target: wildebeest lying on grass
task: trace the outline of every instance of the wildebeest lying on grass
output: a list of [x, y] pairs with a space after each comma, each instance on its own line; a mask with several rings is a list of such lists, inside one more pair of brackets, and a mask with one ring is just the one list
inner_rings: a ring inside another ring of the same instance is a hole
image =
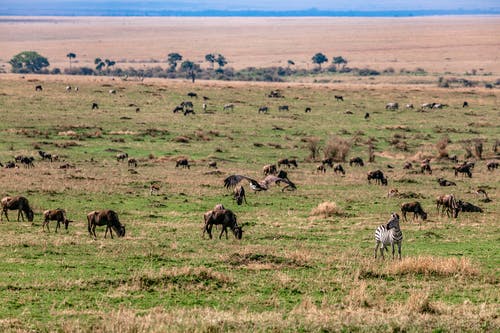
[[458, 208], [461, 212], [483, 212], [483, 209], [468, 202], [465, 202], [461, 200], [458, 200], [457, 204]]
[[8, 222], [9, 220], [7, 212], [9, 210], [18, 210], [18, 222], [21, 217], [24, 223], [24, 218], [23, 211], [26, 216], [29, 222], [33, 222], [34, 215], [33, 211], [29, 205], [28, 201], [24, 196], [20, 196], [10, 197], [8, 196], [1, 199], [2, 210], [2, 214], [0, 214], [0, 221], [2, 220], [2, 216], [5, 214]]
[[225, 209], [216, 209], [208, 212], [204, 214], [205, 226], [204, 224], [203, 237], [206, 231], [212, 240], [212, 229], [213, 225], [222, 225], [222, 230], [219, 236], [220, 240], [224, 232], [226, 233], [226, 239], [228, 239], [227, 227], [229, 227], [232, 231], [236, 239], [242, 239], [243, 230], [237, 223], [237, 219], [235, 214], [231, 210]]
[[88, 231], [90, 235], [97, 239], [96, 235], [95, 230], [97, 226], [102, 226], [106, 225], [106, 229], [104, 238], [106, 238], [108, 230], [109, 230], [111, 238], [113, 239], [113, 235], [112, 230], [114, 230], [119, 237], [125, 237], [125, 226], [120, 223], [117, 213], [112, 210], [102, 210], [100, 211], [93, 211], [87, 214], [88, 226]]
[[69, 223], [74, 222], [72, 221], [67, 219], [65, 210], [63, 209], [58, 209], [60, 208], [52, 210], [47, 210], [43, 212], [44, 217], [44, 221], [42, 225], [42, 230], [44, 230], [46, 225], [48, 231], [50, 232], [49, 226], [49, 222], [52, 221], [57, 221], [55, 232], [57, 233], [58, 229], [60, 228], [60, 224], [63, 223], [67, 231]]
[[438, 178], [437, 180], [440, 186], [456, 186], [456, 183], [455, 182], [449, 181], [443, 178]]

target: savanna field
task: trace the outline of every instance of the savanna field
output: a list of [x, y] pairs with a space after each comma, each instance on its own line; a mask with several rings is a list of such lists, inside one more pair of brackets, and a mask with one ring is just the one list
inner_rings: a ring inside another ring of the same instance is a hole
[[[16, 210], [0, 223], [0, 330], [6, 332], [128, 332], [317, 331], [494, 332], [500, 329], [499, 291], [500, 235], [498, 226], [500, 170], [487, 171], [486, 163], [497, 158], [492, 146], [499, 137], [500, 121], [498, 91], [484, 88], [446, 89], [429, 85], [271, 84], [208, 82], [187, 82], [164, 80], [137, 82], [106, 78], [22, 76], [0, 76], [0, 162], [13, 161], [15, 155], [35, 156], [34, 168], [1, 169], [1, 196], [24, 195], [36, 213], [34, 223], [17, 221]], [[279, 185], [255, 194], [245, 182], [248, 204], [237, 206], [222, 181], [236, 173], [263, 180], [262, 167], [283, 158], [297, 158], [298, 168], [285, 168], [298, 190], [281, 192]], [[429, 219], [401, 221], [403, 235], [402, 260], [373, 258], [374, 231], [406, 202], [420, 201]], [[203, 214], [219, 203], [234, 211], [244, 231], [242, 240], [218, 238], [219, 230], [214, 231], [214, 239], [202, 238]], [[104, 227], [98, 227], [96, 241], [88, 235], [86, 213], [104, 208], [115, 210], [126, 227], [125, 238], [104, 239]], [[329, 167], [324, 174], [315, 171], [326, 150], [344, 140], [349, 147], [346, 161], [359, 155], [366, 163], [361, 168], [342, 161], [346, 175], [335, 174]], [[460, 213], [457, 219], [436, 213], [436, 195], [450, 194], [481, 207], [482, 213]], [[470, 157], [475, 163], [472, 178], [453, 175], [454, 162], [438, 156], [445, 152], [463, 162], [466, 149], [479, 140], [484, 144], [482, 158]], [[63, 207], [72, 223], [55, 234], [55, 222], [50, 222], [50, 232], [42, 231], [43, 210]], [[388, 187], [367, 183], [367, 172], [380, 169], [388, 176]], [[193, 100], [196, 115], [172, 114], [172, 109], [184, 100]], [[116, 159], [117, 153], [125, 153], [139, 161], [136, 169]], [[432, 175], [419, 173], [420, 160], [431, 158]], [[443, 109], [419, 111], [421, 103], [447, 103]], [[57, 162], [41, 161], [39, 150], [60, 156]], [[191, 169], [175, 168], [179, 157], [188, 158]], [[442, 188], [435, 179], [442, 177], [457, 184]], [[368, 143], [374, 146], [375, 162], [368, 163]], [[310, 155], [311, 144], [321, 148], [315, 161]], [[279, 89], [284, 98], [268, 98], [269, 91]], [[385, 110], [387, 102], [399, 102], [399, 110]], [[386, 197], [390, 188], [397, 188], [400, 196]], [[485, 189], [491, 202], [475, 192], [480, 188]], [[159, 193], [150, 194], [150, 184], [159, 184]], [[258, 114], [260, 106], [269, 106], [269, 114]], [[407, 161], [413, 162], [413, 170], [402, 169]], [[198, 98], [187, 98], [188, 91], [198, 93]], [[221, 110], [228, 103], [234, 104], [234, 110]], [[279, 105], [289, 105], [289, 111], [278, 111]], [[67, 84], [80, 89], [66, 92]], [[335, 100], [334, 95], [343, 95], [344, 102]], [[35, 91], [35, 85], [43, 85], [43, 91]], [[207, 165], [217, 161], [217, 170]], [[94, 101], [100, 108], [91, 111]], [[415, 109], [404, 108], [410, 102]]]

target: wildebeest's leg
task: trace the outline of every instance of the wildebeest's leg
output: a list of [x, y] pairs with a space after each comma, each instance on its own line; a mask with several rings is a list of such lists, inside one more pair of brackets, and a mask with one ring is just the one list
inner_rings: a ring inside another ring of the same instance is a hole
[[48, 219], [45, 219], [42, 225], [42, 230], [44, 231], [46, 225], [47, 227], [48, 232], [50, 232], [49, 226], [48, 223], [49, 223]]
[[60, 228], [60, 222], [61, 222], [58, 218], [55, 230], [55, 233], [57, 233], [59, 228]]
[[23, 223], [24, 221], [24, 216], [21, 209], [19, 209], [18, 212], [18, 217], [17, 222], [18, 220], [18, 223], [21, 216]]
[[222, 228], [219, 238], [220, 240], [222, 236], [225, 230], [226, 233], [226, 239], [228, 239], [227, 232], [227, 228], [224, 224], [222, 227]]
[[94, 239], [97, 239], [96, 232], [95, 232], [97, 224], [96, 226], [96, 224], [92, 224], [92, 231], [91, 236], [93, 233]]

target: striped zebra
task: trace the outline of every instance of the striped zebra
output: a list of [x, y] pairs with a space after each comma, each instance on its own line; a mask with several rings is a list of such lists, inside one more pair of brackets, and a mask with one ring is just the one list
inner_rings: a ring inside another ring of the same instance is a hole
[[384, 257], [384, 249], [388, 251], [387, 246], [389, 243], [392, 247], [392, 255], [394, 260], [394, 251], [395, 253], [394, 245], [397, 244], [398, 248], [398, 254], [401, 261], [401, 247], [403, 236], [399, 224], [399, 220], [400, 218], [398, 214], [392, 212], [391, 218], [386, 225], [381, 225], [376, 229], [375, 234], [376, 246], [374, 252], [376, 259], [377, 257], [377, 251], [380, 245], [380, 252], [383, 259]]

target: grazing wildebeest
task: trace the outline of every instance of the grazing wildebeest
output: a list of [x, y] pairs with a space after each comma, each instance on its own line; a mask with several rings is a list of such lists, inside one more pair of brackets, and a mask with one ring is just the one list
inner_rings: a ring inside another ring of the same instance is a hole
[[278, 111], [289, 111], [289, 106], [287, 105], [282, 105], [278, 106]]
[[29, 168], [34, 167], [33, 160], [34, 162], [34, 157], [31, 157], [23, 156], [20, 161], [26, 168]]
[[67, 219], [66, 215], [66, 211], [63, 209], [58, 209], [60, 208], [52, 210], [47, 210], [43, 212], [44, 217], [44, 221], [42, 225], [42, 229], [44, 232], [46, 226], [49, 233], [50, 231], [49, 226], [49, 222], [52, 221], [57, 221], [55, 232], [57, 233], [58, 229], [60, 228], [60, 224], [63, 223], [67, 231], [69, 223], [74, 222], [72, 221]]
[[21, 217], [24, 223], [24, 217], [23, 213], [25, 214], [29, 222], [33, 222], [34, 215], [33, 211], [29, 205], [28, 201], [24, 196], [20, 196], [10, 197], [8, 196], [1, 199], [2, 210], [2, 214], [0, 214], [0, 222], [4, 214], [9, 222], [8, 214], [8, 210], [18, 210], [18, 222]]
[[438, 213], [440, 212], [440, 208], [442, 208], [441, 213], [442, 215], [446, 209], [446, 212], [448, 217], [452, 216], [456, 219], [458, 217], [459, 209], [457, 202], [453, 194], [448, 194], [450, 195], [442, 195], [437, 197], [436, 200], [436, 206]]
[[468, 102], [466, 101], [464, 101], [463, 104], [462, 108], [463, 107], [464, 108], [469, 106]]
[[413, 166], [411, 162], [405, 162], [404, 167], [403, 165], [403, 169], [408, 170], [413, 168]]
[[336, 101], [344, 101], [343, 96], [339, 95], [336, 95], [334, 96]]
[[128, 153], [118, 153], [116, 156], [117, 161], [123, 161], [128, 158]]
[[324, 172], [322, 173], [326, 173], [326, 168], [324, 164], [321, 164], [316, 167], [316, 171], [319, 173]]
[[233, 189], [233, 199], [236, 200], [236, 201], [238, 205], [242, 205], [243, 201], [247, 204], [247, 203], [244, 186], [239, 185]]
[[277, 168], [275, 164], [268, 164], [263, 167], [263, 174], [267, 176], [268, 175], [272, 174], [276, 174], [277, 172]]
[[269, 98], [283, 98], [284, 96], [282, 95], [280, 90], [275, 90], [271, 91], [268, 95]]
[[470, 178], [472, 177], [472, 174], [471, 169], [473, 168], [473, 164], [469, 163], [463, 163], [463, 164], [456, 166], [453, 167], [455, 176], [459, 175], [458, 174], [458, 173], [465, 174]]
[[432, 169], [430, 163], [430, 159], [426, 159], [421, 162], [421, 170], [420, 170], [423, 175], [426, 171], [429, 175], [432, 174]]
[[371, 184], [371, 179], [375, 180], [375, 183], [378, 184], [383, 185], [387, 185], [387, 178], [386, 178], [381, 170], [374, 170], [376, 171], [371, 171], [367, 173], [367, 179], [369, 184]]
[[267, 113], [268, 111], [268, 107], [266, 106], [262, 106], [258, 109], [258, 113]]
[[406, 104], [406, 108], [409, 109], [413, 109], [414, 108], [413, 104]]
[[186, 95], [192, 98], [196, 98], [198, 97], [197, 93], [193, 92], [190, 92]]
[[206, 96], [204, 96], [202, 97], [204, 101], [206, 101], [210, 100], [210, 98]]
[[427, 218], [427, 213], [425, 213], [420, 203], [416, 201], [417, 202], [403, 203], [401, 206], [401, 210], [404, 220], [407, 221], [406, 214], [408, 212], [413, 212], [414, 214], [413, 219], [417, 219], [418, 216], [420, 216], [424, 222]]
[[390, 103], [387, 103], [385, 107], [386, 110], [397, 110], [399, 107], [398, 103], [394, 102]]
[[4, 167], [7, 168], [15, 168], [19, 167], [14, 163], [15, 162], [10, 161], [6, 162], [6, 163]]
[[112, 230], [114, 230], [118, 237], [125, 237], [125, 225], [122, 225], [119, 220], [118, 215], [115, 211], [111, 210], [102, 210], [100, 211], [93, 211], [87, 214], [88, 226], [88, 231], [90, 235], [97, 239], [96, 235], [95, 230], [97, 226], [102, 226], [106, 225], [106, 228], [104, 238], [107, 238], [108, 229], [113, 240], [113, 235]]
[[35, 87], [35, 91], [42, 91], [43, 89], [42, 85], [36, 85]]
[[281, 167], [281, 165], [286, 165], [287, 167], [294, 166], [296, 169], [298, 166], [296, 159], [292, 159], [284, 158], [279, 160], [278, 159], [277, 165], [278, 163], [278, 167]]
[[305, 113], [310, 113], [312, 111], [311, 107], [306, 107], [305, 109]]
[[129, 158], [127, 162], [129, 168], [130, 167], [137, 167], [138, 163], [137, 159], [133, 158]]
[[99, 109], [99, 107], [97, 103], [93, 102], [92, 105], [92, 110]]
[[334, 172], [337, 174], [338, 173], [342, 173], [340, 174], [345, 175], [345, 171], [342, 165], [340, 164], [336, 164], [334, 168]]
[[444, 107], [449, 106], [446, 104], [438, 103], [434, 103], [433, 107], [431, 108], [436, 109], [442, 109]]
[[110, 91], [109, 89], [109, 94], [116, 94], [116, 90], [112, 89]]
[[396, 244], [398, 247], [398, 256], [401, 261], [401, 248], [403, 237], [399, 224], [399, 215], [395, 213], [391, 213], [391, 218], [386, 225], [381, 225], [376, 229], [375, 234], [376, 245], [374, 253], [377, 259], [377, 252], [380, 245], [380, 252], [383, 259], [384, 257], [384, 250], [388, 250], [386, 245], [392, 245], [392, 254], [394, 259], [395, 250], [394, 245]]
[[204, 214], [204, 218], [205, 224], [203, 232], [203, 238], [206, 231], [212, 240], [212, 229], [213, 225], [222, 225], [222, 230], [219, 236], [220, 240], [224, 232], [226, 233], [226, 240], [228, 237], [227, 228], [229, 227], [233, 232], [236, 239], [241, 239], [243, 231], [241, 227], [238, 225], [236, 216], [231, 210], [225, 209], [215, 210], [208, 212]]
[[72, 89], [72, 87], [70, 86], [66, 86], [66, 92], [70, 92]]
[[178, 158], [176, 162], [176, 168], [180, 166], [180, 167], [185, 168], [191, 169], [190, 168], [190, 167], [188, 159], [184, 158]]
[[53, 159], [51, 154], [49, 153], [47, 153], [41, 150], [38, 151], [38, 152], [42, 159], [43, 160], [48, 160], [52, 162]]
[[495, 161], [490, 161], [487, 163], [487, 167], [488, 171], [493, 171], [494, 169], [498, 169], [499, 165], [499, 162]]
[[179, 105], [175, 106], [175, 107], [172, 112], [175, 113], [180, 112], [184, 112], [184, 107], [182, 105]]
[[326, 158], [321, 161], [322, 165], [327, 165], [331, 168], [333, 168], [333, 158], [329, 157], [331, 158]]
[[440, 186], [456, 186], [456, 183], [455, 183], [451, 181], [449, 181], [443, 178], [438, 178], [437, 180]]
[[212, 161], [208, 163], [208, 167], [212, 168], [217, 169], [217, 163], [216, 161]]
[[223, 107], [223, 111], [229, 110], [233, 111], [234, 109], [234, 104], [230, 103], [229, 104], [225, 104]]
[[368, 112], [366, 113], [365, 114], [364, 119], [369, 119], [370, 115]]
[[353, 164], [357, 166], [362, 166], [360, 167], [364, 166], [364, 162], [363, 162], [362, 158], [358, 157], [354, 157], [349, 160], [349, 165], [352, 166], [353, 166]]

